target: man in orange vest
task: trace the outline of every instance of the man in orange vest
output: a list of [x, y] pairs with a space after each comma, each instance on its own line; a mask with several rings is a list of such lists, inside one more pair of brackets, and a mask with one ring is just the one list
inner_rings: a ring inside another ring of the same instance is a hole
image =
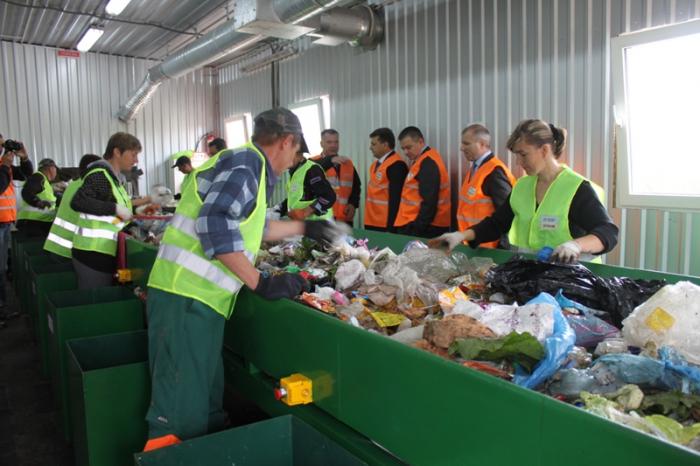
[[398, 138], [401, 148], [406, 156], [412, 163], [403, 187], [400, 207], [394, 224], [399, 234], [416, 237], [431, 238], [447, 232], [451, 225], [451, 208], [449, 176], [439, 153], [425, 144], [422, 132], [416, 127], [410, 126], [401, 131]]
[[[505, 202], [510, 194], [515, 181], [514, 177], [507, 167], [493, 154], [490, 147], [491, 139], [489, 131], [483, 125], [475, 124], [467, 127], [462, 131], [461, 149], [466, 159], [472, 164], [461, 188], [457, 216], [459, 231], [463, 231], [488, 217]], [[481, 247], [509, 249], [507, 233], [499, 240], [487, 243], [481, 243]]]
[[[6, 288], [6, 279], [8, 252], [10, 241], [10, 234], [17, 216], [15, 190], [13, 180], [25, 181], [33, 174], [33, 166], [24, 147], [21, 142], [8, 140], [6, 146], [4, 138], [0, 134], [0, 151], [2, 155], [0, 165], [0, 209], [0, 329], [6, 326], [5, 319], [19, 317], [19, 312], [8, 313], [7, 309]], [[20, 157], [20, 167], [12, 166], [15, 155]]]
[[377, 160], [370, 166], [367, 190], [364, 219], [364, 229], [369, 230], [396, 233], [395, 220], [399, 210], [403, 186], [408, 172], [408, 167], [402, 157], [394, 151], [395, 145], [395, 137], [390, 128], [380, 128], [370, 133], [370, 151]]
[[326, 177], [336, 192], [336, 201], [333, 207], [333, 213], [336, 220], [345, 222], [352, 227], [356, 212], [359, 207], [361, 192], [361, 180], [351, 161], [348, 157], [338, 155], [339, 149], [339, 133], [333, 129], [327, 129], [321, 132], [321, 141], [322, 153], [311, 158], [326, 171]]

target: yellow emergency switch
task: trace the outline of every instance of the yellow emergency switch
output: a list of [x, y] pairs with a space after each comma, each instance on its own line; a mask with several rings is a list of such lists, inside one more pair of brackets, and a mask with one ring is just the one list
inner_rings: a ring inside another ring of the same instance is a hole
[[121, 283], [124, 283], [132, 281], [131, 273], [131, 269], [118, 269], [117, 272], [116, 276], [117, 280]]
[[291, 406], [301, 404], [307, 404], [313, 401], [312, 382], [309, 378], [300, 374], [295, 374], [280, 380], [280, 388], [275, 390], [275, 398], [282, 401]]

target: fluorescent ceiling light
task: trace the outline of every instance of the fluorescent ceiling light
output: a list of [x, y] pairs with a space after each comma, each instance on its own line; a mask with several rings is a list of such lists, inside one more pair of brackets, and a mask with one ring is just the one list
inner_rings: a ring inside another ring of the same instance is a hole
[[105, 11], [107, 15], [116, 16], [120, 14], [130, 2], [132, 0], [110, 0], [106, 6]]
[[105, 30], [95, 27], [90, 27], [83, 36], [77, 45], [77, 49], [82, 52], [87, 52], [103, 34]]

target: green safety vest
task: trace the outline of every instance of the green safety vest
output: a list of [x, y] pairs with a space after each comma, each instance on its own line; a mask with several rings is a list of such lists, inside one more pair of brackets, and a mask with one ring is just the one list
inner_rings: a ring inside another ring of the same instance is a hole
[[[306, 174], [310, 168], [318, 164], [308, 159], [307, 161], [300, 166], [289, 179], [286, 185], [288, 196], [287, 202], [288, 210], [303, 209], [311, 205], [317, 201], [315, 199], [308, 201], [302, 201], [304, 190], [304, 182]], [[320, 216], [313, 214], [306, 218], [309, 220], [332, 219], [333, 217], [333, 211], [331, 206], [326, 213]]]
[[[221, 152], [208, 160], [191, 174], [192, 179], [187, 185], [174, 215], [166, 230], [153, 267], [149, 277], [148, 286], [182, 296], [197, 300], [207, 305], [228, 319], [231, 315], [238, 291], [242, 288], [243, 282], [219, 261], [205, 256], [195, 224], [203, 204], [198, 192], [196, 174], [214, 168]], [[238, 225], [244, 240], [244, 254], [253, 264], [261, 244], [265, 225], [266, 203], [266, 164], [265, 157], [251, 142], [238, 149], [253, 150], [261, 159], [262, 165], [255, 209], [247, 219]]]
[[[115, 215], [99, 216], [80, 212], [77, 224], [78, 228], [73, 240], [73, 247], [77, 249], [102, 253], [115, 256], [117, 249], [118, 233], [124, 227], [125, 222]], [[105, 168], [95, 168], [86, 175], [84, 179], [95, 173], [101, 172], [109, 182], [112, 189], [112, 193], [118, 204], [131, 210], [132, 207], [130, 199], [123, 186], [117, 184]]]
[[71, 208], [70, 204], [76, 192], [82, 185], [82, 178], [72, 182], [66, 189], [63, 195], [61, 204], [57, 211], [54, 221], [44, 246], [45, 250], [67, 258], [72, 258], [73, 238], [78, 229], [78, 221], [81, 214]]
[[19, 220], [32, 220], [46, 222], [53, 222], [56, 214], [55, 206], [56, 198], [48, 178], [40, 171], [38, 171], [33, 174], [40, 174], [44, 180], [44, 189], [36, 196], [41, 200], [46, 200], [54, 202], [54, 208], [41, 209], [30, 205], [23, 199], [20, 206], [17, 218]]
[[[572, 200], [582, 182], [586, 179], [563, 164], [564, 169], [549, 187], [539, 207], [536, 206], [536, 191], [537, 175], [524, 176], [517, 180], [510, 197], [510, 204], [515, 216], [508, 234], [511, 250], [528, 253], [535, 253], [547, 245], [554, 248], [565, 242], [573, 240], [569, 229], [568, 216]], [[591, 254], [582, 254], [580, 259], [586, 261], [601, 262], [600, 256], [595, 256]], [[604, 196], [604, 191], [596, 184], [594, 189], [600, 198]]]

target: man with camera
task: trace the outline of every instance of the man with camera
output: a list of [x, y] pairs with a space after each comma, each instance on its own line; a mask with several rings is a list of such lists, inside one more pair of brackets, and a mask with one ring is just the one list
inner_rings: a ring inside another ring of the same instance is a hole
[[[0, 135], [1, 156], [0, 163], [0, 197], [0, 328], [5, 328], [5, 319], [19, 317], [19, 312], [8, 313], [7, 309], [6, 288], [6, 277], [8, 253], [10, 242], [10, 234], [17, 216], [15, 193], [15, 188], [12, 181], [17, 180], [25, 181], [33, 173], [33, 166], [22, 143], [18, 141], [6, 140]], [[20, 167], [12, 166], [15, 156], [20, 158]]]

